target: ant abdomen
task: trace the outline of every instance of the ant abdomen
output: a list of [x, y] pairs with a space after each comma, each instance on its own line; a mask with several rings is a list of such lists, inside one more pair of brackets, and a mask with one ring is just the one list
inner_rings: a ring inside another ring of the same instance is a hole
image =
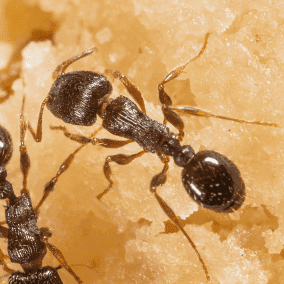
[[230, 213], [238, 209], [244, 201], [245, 197], [245, 186], [238, 169], [234, 163], [224, 156], [216, 152], [207, 150], [205, 151], [201, 151], [196, 154], [184, 168], [182, 172], [182, 182], [189, 195], [200, 205], [204, 207], [215, 211], [216, 212]]
[[93, 125], [96, 121], [98, 110], [98, 106], [101, 99], [112, 92], [112, 86], [108, 79], [102, 75], [91, 71], [76, 71], [74, 72], [70, 72], [57, 77], [49, 93], [49, 98], [47, 104], [47, 108], [57, 117], [68, 123], [78, 125], [88, 126]]

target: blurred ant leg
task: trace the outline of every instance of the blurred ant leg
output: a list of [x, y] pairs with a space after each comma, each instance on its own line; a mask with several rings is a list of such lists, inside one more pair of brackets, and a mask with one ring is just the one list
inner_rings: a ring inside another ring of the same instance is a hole
[[[0, 226], [0, 238], [8, 238], [8, 235], [9, 229], [3, 226]], [[0, 222], [3, 223], [5, 222]]]
[[163, 171], [153, 177], [150, 186], [150, 192], [154, 195], [158, 202], [160, 206], [174, 224], [176, 224], [181, 231], [189, 242], [194, 250], [200, 262], [201, 263], [207, 279], [209, 282], [210, 278], [207, 268], [196, 247], [194, 243], [183, 228], [179, 222], [177, 217], [173, 210], [169, 207], [165, 201], [157, 194], [157, 186], [161, 186], [164, 185], [167, 179], [167, 175], [166, 173], [169, 167], [168, 164], [169, 160], [168, 157], [163, 161], [164, 165]]
[[[49, 94], [42, 102], [41, 105], [39, 113], [38, 121], [37, 126], [37, 128], [36, 133], [33, 129], [30, 123], [31, 122], [24, 122], [26, 123], [29, 130], [32, 135], [32, 136], [36, 142], [41, 142], [42, 138], [42, 123], [43, 111], [45, 106], [50, 98]], [[25, 98], [25, 92], [23, 96], [22, 115], [23, 113], [24, 104]], [[25, 84], [24, 80], [22, 80], [23, 86], [23, 88], [25, 88]]]
[[3, 270], [10, 274], [11, 274], [16, 270], [14, 270], [10, 268], [9, 267], [6, 262], [5, 259], [9, 259], [9, 257], [3, 253], [1, 249], [0, 250], [0, 265], [2, 266]]
[[36, 133], [33, 129], [29, 121], [27, 124], [29, 130], [32, 135], [32, 136], [36, 142], [41, 142], [42, 138], [42, 123], [43, 111], [45, 106], [50, 98], [49, 94], [42, 102], [39, 113], [37, 128]]
[[124, 85], [128, 92], [135, 101], [139, 106], [143, 113], [146, 114], [146, 110], [144, 100], [141, 93], [137, 87], [123, 74], [122, 75], [119, 71], [115, 70], [106, 69], [105, 72], [107, 73], [111, 73], [113, 77], [119, 79]]
[[29, 192], [27, 188], [27, 178], [30, 167], [30, 160], [25, 144], [25, 139], [26, 135], [27, 127], [26, 119], [23, 113], [24, 112], [25, 96], [23, 96], [23, 100], [22, 105], [20, 120], [20, 148], [19, 146], [20, 152], [20, 166], [23, 176], [23, 187], [21, 191], [21, 195], [22, 194], [29, 196]]
[[68, 264], [60, 250], [50, 243], [48, 242], [48, 238], [51, 237], [52, 233], [51, 232], [48, 228], [42, 228], [40, 229], [41, 233], [41, 240], [45, 243], [47, 247], [59, 262], [62, 268], [63, 266], [76, 280], [79, 284], [83, 284], [82, 280], [79, 278]]
[[96, 52], [98, 51], [96, 47], [93, 47], [88, 50], [87, 50], [76, 56], [70, 59], [65, 61], [58, 66], [57, 67], [53, 73], [53, 77], [54, 81], [58, 76], [64, 75], [64, 73], [68, 66], [72, 64], [74, 62], [86, 56], [92, 54], [95, 50]]
[[111, 173], [112, 175], [111, 169], [109, 164], [110, 162], [114, 162], [120, 165], [126, 165], [133, 161], [135, 159], [142, 156], [142, 155], [146, 153], [146, 151], [144, 150], [142, 151], [132, 155], [119, 154], [111, 156], [108, 156], [105, 161], [104, 168], [103, 166], [105, 176], [109, 182], [109, 186], [100, 194], [96, 197], [100, 200], [111, 188], [113, 184], [113, 182], [111, 178]]
[[188, 107], [178, 106], [168, 106], [169, 109], [183, 113], [189, 114], [202, 117], [210, 117], [227, 120], [236, 122], [241, 123], [253, 124], [265, 126], [279, 127], [280, 126], [274, 123], [273, 123], [258, 121], [250, 121], [239, 119], [232, 118], [213, 114], [207, 111], [202, 110], [197, 108]]
[[163, 123], [166, 124], [168, 120], [174, 127], [176, 127], [179, 131], [179, 140], [181, 141], [183, 138], [184, 134], [183, 130], [184, 126], [182, 121], [179, 116], [172, 111], [169, 110], [168, 106], [172, 105], [172, 101], [168, 94], [166, 93], [164, 89], [164, 85], [169, 82], [178, 77], [184, 70], [190, 62], [192, 62], [202, 55], [205, 50], [208, 41], [209, 33], [207, 33], [205, 37], [205, 41], [202, 48], [198, 54], [198, 55], [184, 64], [177, 67], [167, 74], [163, 80], [158, 86], [159, 96], [160, 101], [162, 105], [162, 110], [165, 118]]
[[[1, 249], [0, 250], [0, 264], [4, 270], [5, 271], [11, 274], [11, 273], [15, 271], [14, 270], [8, 267], [7, 263], [6, 263], [5, 259], [9, 259], [9, 257], [3, 253]], [[8, 237], [8, 232], [9, 232], [8, 228], [4, 227], [5, 226], [0, 226], [0, 237], [3, 238], [7, 239]], [[5, 222], [0, 222], [3, 223]]]

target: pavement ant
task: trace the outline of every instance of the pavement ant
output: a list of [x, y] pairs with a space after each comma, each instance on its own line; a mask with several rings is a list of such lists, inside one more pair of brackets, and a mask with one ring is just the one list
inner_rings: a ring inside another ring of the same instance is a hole
[[[59, 268], [63, 267], [75, 278], [78, 283], [83, 283], [67, 263], [61, 251], [48, 241], [52, 234], [48, 228], [44, 227], [39, 229], [37, 225], [38, 214], [38, 210], [41, 204], [34, 209], [30, 197], [29, 191], [27, 188], [27, 178], [30, 166], [30, 159], [24, 142], [27, 129], [27, 125], [23, 113], [23, 106], [20, 122], [20, 164], [23, 177], [23, 186], [20, 196], [16, 196], [11, 183], [6, 180], [7, 174], [5, 166], [9, 161], [12, 155], [13, 150], [11, 137], [8, 131], [0, 125], [0, 199], [7, 199], [7, 205], [5, 209], [6, 222], [0, 222], [0, 237], [8, 239], [8, 254], [11, 262], [20, 264], [25, 272], [15, 271], [7, 266], [6, 260], [7, 256], [0, 250], [0, 262], [4, 270], [10, 274], [8, 283], [26, 284], [30, 283], [47, 284], [45, 283], [56, 284], [63, 283], [57, 271]], [[60, 266], [56, 268], [49, 266], [42, 267], [42, 262], [48, 248], [59, 262]], [[7, 223], [8, 228], [1, 225]]]
[[[169, 160], [172, 156], [175, 164], [182, 168], [182, 182], [189, 195], [200, 205], [216, 212], [229, 213], [238, 209], [245, 200], [245, 185], [237, 166], [226, 157], [216, 152], [207, 150], [195, 153], [190, 145], [180, 146], [184, 136], [184, 124], [182, 120], [174, 111], [181, 112], [198, 116], [213, 117], [235, 121], [241, 123], [247, 123], [268, 126], [277, 126], [276, 124], [253, 121], [248, 121], [215, 115], [195, 108], [172, 106], [171, 98], [167, 94], [164, 89], [165, 84], [176, 78], [182, 73], [189, 63], [195, 60], [202, 55], [206, 47], [209, 35], [207, 34], [202, 48], [198, 55], [184, 64], [175, 68], [169, 72], [158, 86], [159, 96], [164, 117], [163, 125], [147, 116], [144, 101], [138, 88], [130, 82], [126, 76], [117, 71], [106, 70], [115, 78], [119, 79], [125, 86], [129, 94], [139, 106], [141, 111], [134, 102], [124, 96], [113, 99], [108, 98], [112, 90], [112, 85], [103, 75], [89, 71], [79, 71], [64, 73], [67, 67], [75, 61], [94, 52], [97, 48], [92, 48], [64, 62], [57, 67], [53, 74], [55, 80], [48, 95], [41, 104], [36, 134], [28, 122], [28, 127], [34, 138], [38, 143], [42, 138], [42, 120], [44, 105], [57, 117], [70, 124], [89, 126], [95, 123], [97, 114], [102, 118], [102, 126], [111, 133], [128, 139], [124, 141], [87, 137], [69, 133], [65, 127], [50, 127], [56, 130], [62, 130], [67, 137], [82, 144], [70, 157], [74, 158], [75, 154], [84, 146], [89, 143], [109, 148], [118, 148], [135, 141], [142, 147], [143, 151], [130, 155], [119, 154], [107, 157], [103, 168], [104, 174], [110, 185], [96, 198], [101, 199], [111, 188], [112, 184], [110, 163], [114, 162], [121, 165], [126, 165], [147, 152], [156, 153], [164, 165], [163, 170], [152, 178], [150, 185], [150, 190], [167, 216], [176, 224], [194, 249], [208, 280], [210, 279], [208, 270], [195, 245], [181, 225], [177, 216], [157, 192], [157, 187], [166, 183]], [[178, 134], [172, 133], [166, 125], [167, 121], [179, 130]], [[67, 170], [71, 162], [67, 159], [63, 169]]]

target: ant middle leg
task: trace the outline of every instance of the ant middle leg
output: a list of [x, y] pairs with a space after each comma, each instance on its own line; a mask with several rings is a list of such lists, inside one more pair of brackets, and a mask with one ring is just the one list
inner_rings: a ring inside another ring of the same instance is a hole
[[111, 156], [108, 156], [105, 161], [104, 167], [103, 168], [105, 177], [106, 177], [109, 182], [109, 184], [107, 188], [100, 194], [96, 197], [100, 200], [111, 188], [113, 184], [113, 182], [111, 178], [111, 174], [112, 174], [110, 166], [110, 162], [114, 162], [120, 165], [126, 165], [133, 161], [135, 159], [145, 154], [147, 152], [144, 150], [132, 155], [119, 154]]
[[266, 126], [279, 127], [279, 125], [274, 123], [259, 121], [252, 121], [239, 119], [217, 115], [201, 109], [191, 107], [175, 106], [168, 106], [168, 109], [183, 113], [201, 117], [211, 117], [226, 120], [232, 121], [240, 123], [254, 124], [259, 125]]
[[167, 156], [163, 155], [161, 157], [164, 164], [164, 166], [163, 170], [152, 178], [150, 186], [150, 192], [154, 195], [158, 202], [160, 206], [165, 213], [170, 219], [180, 230], [189, 242], [194, 250], [200, 262], [201, 263], [207, 279], [209, 282], [210, 278], [210, 277], [206, 266], [194, 243], [186, 232], [181, 225], [175, 213], [174, 212], [168, 205], [160, 196], [157, 192], [157, 186], [161, 186], [164, 185], [167, 179], [167, 175], [169, 159]]

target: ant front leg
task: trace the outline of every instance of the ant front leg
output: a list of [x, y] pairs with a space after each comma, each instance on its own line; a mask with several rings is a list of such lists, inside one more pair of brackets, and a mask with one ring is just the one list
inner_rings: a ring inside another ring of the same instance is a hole
[[119, 79], [124, 85], [128, 92], [131, 96], [136, 102], [139, 106], [143, 113], [146, 114], [146, 110], [144, 100], [140, 91], [127, 77], [116, 70], [115, 71], [108, 69], [106, 69], [105, 72], [107, 73], [111, 73], [113, 77]]
[[189, 242], [194, 250], [200, 262], [201, 263], [207, 279], [209, 282], [210, 278], [207, 268], [194, 243], [186, 232], [181, 225], [175, 213], [159, 195], [158, 196], [157, 190], [157, 186], [161, 186], [164, 185], [167, 179], [167, 175], [166, 172], [168, 171], [169, 165], [168, 167], [169, 158], [166, 156], [162, 155], [162, 162], [164, 163], [164, 167], [161, 173], [160, 173], [153, 177], [150, 186], [150, 192], [153, 193], [159, 204], [162, 209], [174, 224], [176, 224], [180, 230]]
[[133, 161], [135, 159], [142, 156], [142, 155], [146, 153], [145, 150], [142, 151], [132, 155], [119, 154], [112, 156], [108, 156], [105, 161], [104, 168], [103, 166], [105, 176], [109, 182], [109, 186], [100, 194], [96, 197], [99, 199], [101, 199], [111, 188], [113, 184], [113, 182], [110, 177], [111, 177], [112, 172], [109, 164], [110, 162], [114, 162], [120, 165], [126, 165]]
[[205, 41], [203, 46], [201, 50], [198, 54], [197, 56], [190, 60], [186, 63], [173, 69], [170, 73], [167, 74], [162, 82], [158, 85], [159, 97], [160, 101], [162, 104], [162, 110], [165, 118], [163, 123], [166, 124], [168, 120], [174, 127], [176, 127], [179, 131], [179, 136], [178, 138], [181, 142], [184, 136], [184, 124], [181, 118], [169, 108], [172, 104], [172, 101], [168, 94], [166, 93], [164, 89], [164, 85], [169, 82], [176, 78], [182, 73], [189, 63], [195, 60], [202, 55], [205, 50], [208, 41], [209, 33], [207, 33], [205, 37]]
[[[43, 100], [40, 108], [36, 133], [29, 122], [28, 123], [28, 128], [36, 142], [41, 142], [42, 138], [42, 124], [43, 112], [44, 108], [48, 103], [52, 102], [52, 97], [49, 93], [46, 98]], [[98, 49], [94, 47], [70, 59], [65, 61], [58, 66], [57, 67], [53, 73], [53, 80], [56, 80], [59, 76], [63, 76], [65, 71], [69, 65], [70, 65], [74, 62], [86, 56], [91, 54]]]

